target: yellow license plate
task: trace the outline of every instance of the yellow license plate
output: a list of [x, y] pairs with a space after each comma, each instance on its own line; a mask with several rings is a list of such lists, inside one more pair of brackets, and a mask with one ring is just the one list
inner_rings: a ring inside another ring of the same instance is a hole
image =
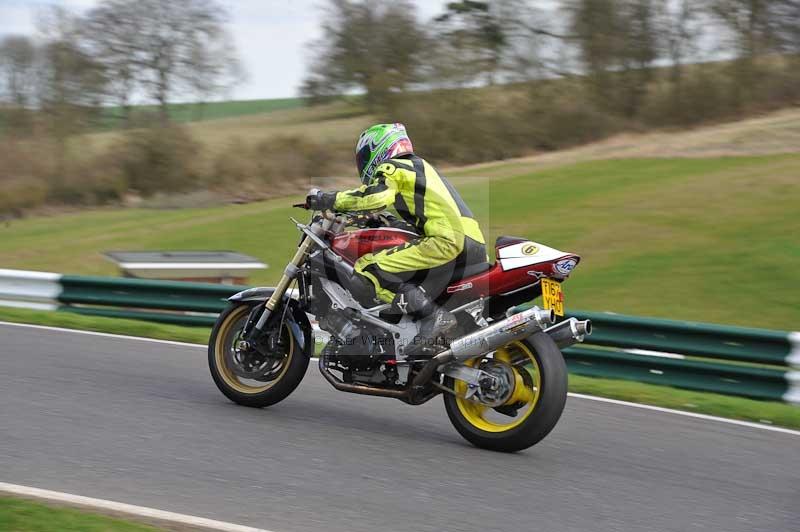
[[544, 308], [547, 309], [553, 309], [556, 315], [560, 316], [564, 316], [564, 297], [561, 284], [554, 280], [545, 278], [541, 280], [541, 284]]

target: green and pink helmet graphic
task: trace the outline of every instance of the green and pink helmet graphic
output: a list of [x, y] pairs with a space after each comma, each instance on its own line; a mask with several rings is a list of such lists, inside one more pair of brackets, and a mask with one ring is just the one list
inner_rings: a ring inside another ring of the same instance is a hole
[[356, 148], [356, 162], [362, 183], [367, 184], [371, 180], [377, 166], [383, 162], [392, 158], [413, 153], [413, 147], [404, 125], [400, 123], [378, 124], [370, 127], [360, 134]]

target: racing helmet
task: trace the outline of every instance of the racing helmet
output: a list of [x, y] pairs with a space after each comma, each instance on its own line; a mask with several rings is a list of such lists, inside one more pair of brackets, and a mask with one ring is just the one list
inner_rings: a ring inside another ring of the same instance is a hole
[[413, 153], [413, 147], [404, 125], [400, 123], [392, 123], [390, 124], [376, 124], [363, 131], [359, 137], [355, 151], [356, 162], [360, 178], [363, 184], [368, 184], [371, 180], [378, 165], [383, 162], [392, 158]]

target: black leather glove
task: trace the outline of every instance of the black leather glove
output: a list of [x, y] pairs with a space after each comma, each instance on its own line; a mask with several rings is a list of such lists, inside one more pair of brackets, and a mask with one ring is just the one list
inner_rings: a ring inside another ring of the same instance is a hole
[[317, 191], [306, 196], [306, 208], [313, 210], [328, 210], [332, 209], [336, 198], [336, 192], [327, 193], [325, 192]]

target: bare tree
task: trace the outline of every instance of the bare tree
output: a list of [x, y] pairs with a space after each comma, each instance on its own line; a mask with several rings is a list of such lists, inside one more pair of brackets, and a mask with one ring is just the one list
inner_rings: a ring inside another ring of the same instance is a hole
[[800, 0], [774, 0], [770, 5], [770, 22], [772, 26], [772, 33], [778, 49], [784, 52], [792, 54], [800, 54]]
[[466, 0], [447, 4], [444, 12], [432, 20], [427, 31], [431, 38], [423, 62], [425, 68], [429, 70], [426, 81], [429, 86], [457, 87], [483, 83], [493, 85], [499, 82], [522, 81], [541, 78], [559, 69], [548, 63], [544, 53], [549, 46], [551, 53], [558, 41], [566, 38], [554, 28], [554, 21], [547, 18], [546, 11], [525, 0], [496, 0], [489, 2]]
[[82, 33], [96, 60], [105, 67], [109, 80], [109, 94], [111, 102], [117, 104], [122, 110], [125, 125], [130, 125], [131, 100], [139, 82], [141, 53], [139, 49], [142, 30], [140, 25], [143, 21], [139, 18], [134, 4], [125, 0], [109, 0], [88, 12]]
[[179, 90], [185, 89], [205, 99], [222, 90], [229, 84], [240, 78], [241, 70], [233, 43], [226, 32], [227, 12], [216, 0], [105, 0], [89, 14], [90, 23], [88, 35], [100, 59], [113, 75], [118, 100], [124, 107], [129, 104], [131, 92], [139, 88], [158, 102], [162, 122], [169, 121], [167, 104]]
[[565, 6], [570, 22], [570, 32], [575, 35], [579, 56], [592, 89], [600, 103], [610, 101], [613, 89], [611, 76], [612, 71], [617, 65], [617, 58], [622, 47], [620, 20], [613, 0], [572, 0]]
[[316, 52], [310, 73], [303, 85], [307, 95], [312, 95], [341, 94], [351, 90], [364, 91], [367, 105], [372, 109], [384, 103], [391, 94], [402, 90], [418, 80], [418, 70], [419, 56], [425, 48], [426, 38], [417, 20], [414, 6], [407, 0], [330, 0], [324, 21], [322, 38], [311, 46]]
[[774, 42], [774, 26], [771, 16], [774, 11], [770, 8], [776, 0], [709, 0], [708, 7], [710, 11], [731, 33], [739, 56], [743, 58], [753, 58], [763, 54], [773, 48]]
[[758, 58], [776, 49], [776, 26], [774, 18], [775, 12], [772, 8], [775, 4], [776, 0], [707, 0], [706, 8], [729, 32], [737, 58], [731, 63], [734, 79], [732, 87], [734, 100], [739, 107], [753, 97], [760, 80]]
[[214, 96], [225, 93], [232, 84], [247, 80], [247, 73], [238, 58], [235, 45], [227, 33], [222, 33], [219, 38], [202, 46], [193, 47], [189, 62], [191, 67], [188, 71], [186, 81], [197, 99], [195, 107], [197, 119], [202, 119], [206, 103]]
[[676, 87], [680, 86], [683, 75], [683, 66], [694, 53], [695, 43], [700, 32], [698, 25], [700, 10], [697, 3], [691, 0], [680, 0], [666, 3], [662, 16], [662, 32], [665, 37], [666, 51], [671, 64], [671, 81]]
[[14, 106], [23, 107], [31, 104], [35, 85], [35, 73], [36, 47], [28, 36], [11, 35], [4, 38], [0, 41], [0, 76], [0, 86], [5, 100]]
[[638, 111], [652, 75], [652, 64], [658, 56], [659, 45], [656, 32], [657, 10], [653, 0], [572, 0], [567, 6], [571, 32], [574, 36], [587, 77], [599, 104], [619, 110], [628, 116], [634, 116]]
[[457, 64], [462, 72], [462, 77], [470, 81], [484, 75], [488, 85], [493, 85], [501, 69], [505, 54], [509, 46], [509, 39], [497, 8], [498, 4], [484, 1], [463, 0], [448, 3], [444, 13], [435, 18], [437, 34], [449, 51], [459, 57]]
[[53, 189], [62, 192], [68, 159], [67, 138], [85, 129], [103, 101], [106, 89], [105, 73], [101, 65], [95, 61], [82, 46], [80, 36], [81, 20], [62, 8], [52, 7], [38, 13], [37, 25], [42, 43], [41, 60], [38, 64], [37, 96], [40, 112], [55, 143], [55, 158], [58, 169], [52, 179]]
[[37, 48], [28, 36], [12, 36], [4, 37], [0, 42], [0, 96], [7, 104], [6, 109], [2, 111], [6, 130], [10, 132], [19, 133], [27, 132], [31, 125], [31, 108], [34, 103], [34, 97], [36, 81], [36, 70]]
[[46, 113], [52, 116], [58, 129], [64, 129], [65, 134], [87, 125], [88, 115], [102, 103], [106, 89], [106, 78], [103, 66], [95, 60], [82, 45], [81, 32], [82, 21], [63, 8], [52, 7], [39, 13], [37, 23], [42, 42], [41, 60], [38, 64], [37, 89], [39, 106]]
[[685, 122], [692, 118], [686, 114], [684, 80], [686, 63], [696, 59], [698, 52], [698, 42], [703, 32], [702, 7], [694, 0], [677, 0], [673, 2], [666, 2], [660, 14], [661, 18], [660, 32], [663, 36], [663, 45], [666, 56], [669, 61], [669, 75], [671, 95], [671, 106], [675, 117]]
[[654, 0], [628, 0], [621, 3], [621, 25], [624, 29], [622, 47], [619, 51], [624, 101], [622, 103], [622, 109], [626, 116], [632, 117], [637, 114], [647, 93], [649, 83], [653, 76], [653, 63], [658, 58], [660, 45], [657, 27], [657, 9]]

